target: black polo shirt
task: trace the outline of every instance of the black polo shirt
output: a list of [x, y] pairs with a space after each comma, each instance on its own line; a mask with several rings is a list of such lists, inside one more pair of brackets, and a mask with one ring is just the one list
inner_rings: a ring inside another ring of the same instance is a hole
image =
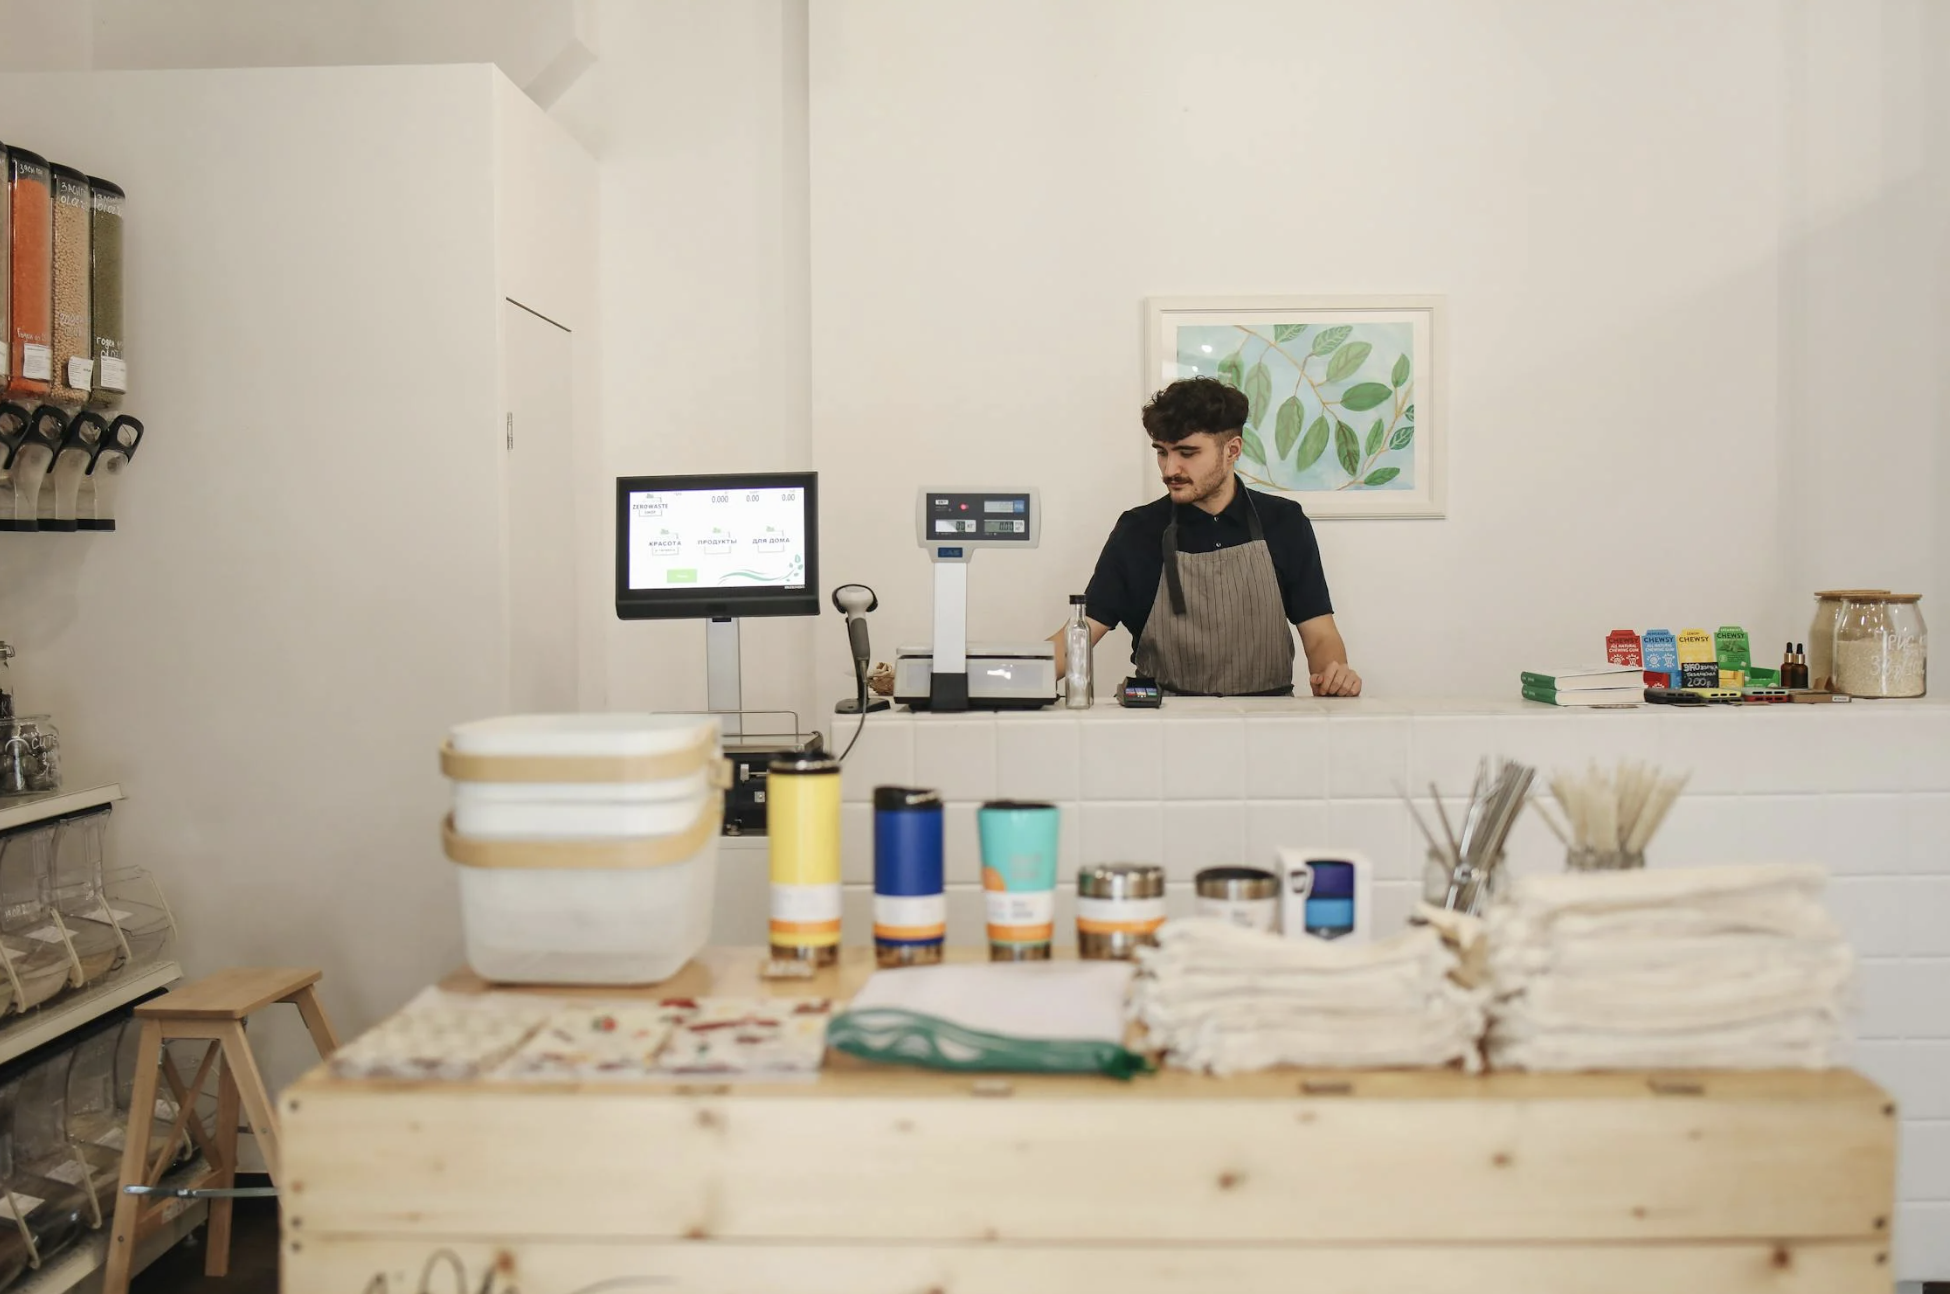
[[[1151, 612], [1163, 572], [1162, 536], [1175, 510], [1178, 521], [1178, 545], [1181, 553], [1204, 553], [1244, 544], [1250, 540], [1247, 486], [1238, 482], [1231, 503], [1215, 517], [1194, 505], [1174, 505], [1168, 495], [1121, 515], [1104, 547], [1086, 591], [1086, 615], [1107, 627], [1128, 626], [1135, 648]], [[1257, 512], [1281, 588], [1286, 618], [1295, 625], [1333, 611], [1312, 525], [1300, 505], [1284, 497], [1254, 491], [1250, 504]]]

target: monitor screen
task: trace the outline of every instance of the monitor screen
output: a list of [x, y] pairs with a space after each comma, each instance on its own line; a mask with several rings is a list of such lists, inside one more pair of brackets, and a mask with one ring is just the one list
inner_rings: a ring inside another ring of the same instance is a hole
[[616, 605], [619, 618], [688, 618], [818, 614], [816, 472], [730, 475], [627, 477], [617, 479]]

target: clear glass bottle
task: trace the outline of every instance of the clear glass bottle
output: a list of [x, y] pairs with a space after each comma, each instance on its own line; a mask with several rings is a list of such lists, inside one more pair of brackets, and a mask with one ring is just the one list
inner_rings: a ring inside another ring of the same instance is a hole
[[1086, 616], [1084, 595], [1071, 595], [1070, 600], [1070, 619], [1065, 631], [1066, 671], [1066, 707], [1070, 709], [1087, 709], [1094, 701], [1093, 658], [1090, 628]]
[[1833, 691], [1866, 698], [1920, 697], [1926, 694], [1927, 654], [1927, 630], [1920, 608], [1920, 594], [1854, 592], [1845, 599], [1833, 633]]

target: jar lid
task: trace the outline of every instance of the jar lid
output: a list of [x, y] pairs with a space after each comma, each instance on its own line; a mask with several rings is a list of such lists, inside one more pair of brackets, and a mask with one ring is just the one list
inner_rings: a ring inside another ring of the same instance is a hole
[[1165, 875], [1162, 866], [1146, 863], [1111, 863], [1087, 866], [1078, 875], [1078, 892], [1081, 897], [1108, 899], [1162, 898], [1165, 893]]
[[1861, 590], [1842, 594], [1847, 601], [1878, 603], [1914, 603], [1920, 601], [1922, 593], [1895, 593], [1885, 590]]
[[1278, 897], [1279, 889], [1277, 877], [1271, 872], [1248, 866], [1218, 866], [1204, 869], [1197, 873], [1195, 880], [1195, 892], [1202, 897], [1232, 900], [1271, 900]]
[[1044, 811], [1055, 811], [1057, 805], [1047, 802], [1020, 801], [1010, 800], [993, 800], [984, 802], [980, 807], [981, 812]]
[[875, 788], [873, 795], [873, 805], [876, 811], [895, 811], [915, 809], [938, 809], [942, 804], [940, 794], [936, 790], [890, 786], [880, 786]]
[[1818, 591], [1813, 595], [1819, 599], [1838, 599], [1889, 593], [1888, 589], [1841, 589], [1835, 590]]
[[839, 761], [829, 756], [808, 754], [774, 760], [768, 766], [768, 773], [773, 774], [804, 775], [836, 774], [840, 772], [841, 766]]

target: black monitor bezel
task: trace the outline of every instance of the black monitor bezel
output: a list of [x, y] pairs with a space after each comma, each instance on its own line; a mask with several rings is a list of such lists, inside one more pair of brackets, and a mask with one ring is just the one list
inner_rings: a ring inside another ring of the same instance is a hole
[[[717, 619], [821, 614], [822, 605], [819, 591], [818, 472], [769, 472], [622, 476], [616, 478], [615, 513], [615, 606], [618, 619]], [[666, 590], [633, 590], [628, 587], [628, 504], [631, 493], [656, 490], [701, 490], [741, 488], [798, 488], [803, 490], [808, 521], [806, 552], [806, 585], [800, 590], [762, 588], [702, 591], [698, 595], [676, 594]]]

